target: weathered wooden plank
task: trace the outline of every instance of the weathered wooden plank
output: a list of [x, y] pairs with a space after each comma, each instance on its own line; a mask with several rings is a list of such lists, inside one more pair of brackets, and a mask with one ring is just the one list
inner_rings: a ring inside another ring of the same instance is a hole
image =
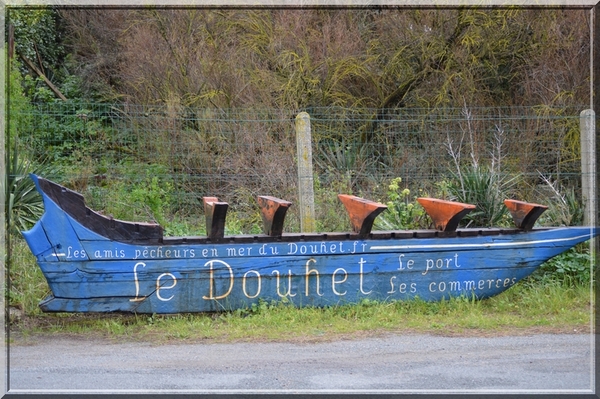
[[467, 229], [457, 229], [456, 231], [458, 236], [463, 237], [475, 237], [479, 235], [481, 230], [479, 229], [469, 228], [465, 228]]
[[514, 236], [512, 240], [505, 238], [503, 244], [481, 236], [467, 245], [459, 237], [450, 242], [444, 238], [430, 239], [426, 245], [419, 239], [404, 240], [401, 245], [389, 240], [336, 241], [251, 244], [216, 244], [208, 247], [204, 245], [150, 246], [136, 246], [114, 243], [101, 249], [94, 243], [84, 243], [84, 251], [90, 255], [82, 258], [71, 247], [64, 256], [72, 262], [41, 262], [41, 267], [50, 284], [55, 284], [72, 283], [66, 291], [54, 291], [57, 296], [66, 296], [71, 289], [81, 295], [88, 290], [80, 282], [85, 281], [92, 293], [83, 296], [122, 295], [136, 285], [135, 281], [150, 281], [149, 290], [157, 286], [160, 279], [163, 283], [175, 279], [179, 281], [215, 275], [233, 276], [239, 281], [248, 276], [262, 275], [267, 279], [273, 277], [273, 270], [278, 274], [311, 275], [316, 273], [331, 278], [338, 269], [349, 275], [371, 272], [385, 264], [388, 270], [381, 273], [403, 270], [403, 261], [412, 260], [406, 270], [424, 275], [434, 270], [470, 271], [482, 268], [508, 268], [517, 263], [521, 265], [534, 264], [562, 250], [552, 239], [545, 245], [517, 245], [511, 246], [505, 244], [518, 242]]
[[128, 298], [116, 297], [109, 297], [89, 298], [73, 300], [72, 298], [58, 298], [53, 295], [49, 295], [40, 302], [39, 306], [42, 311], [47, 312], [91, 312], [98, 313], [121, 312], [136, 312], [136, 309], [140, 306], [141, 302], [137, 302], [129, 301]]
[[418, 230], [414, 231], [414, 236], [417, 238], [432, 238], [437, 237], [438, 232], [434, 230]]
[[[324, 272], [318, 263], [310, 263], [307, 269], [305, 265], [298, 265], [293, 269], [285, 269], [281, 266], [233, 274], [225, 270], [210, 270], [183, 278], [183, 274], [173, 273], [139, 276], [137, 281], [121, 282], [98, 281], [97, 287], [88, 286], [90, 296], [73, 296], [77, 291], [77, 281], [61, 283], [54, 296], [69, 301], [63, 306], [94, 301], [107, 306], [106, 302], [112, 302], [112, 311], [131, 311], [153, 313], [197, 312], [235, 309], [256, 303], [260, 300], [273, 301], [285, 300], [299, 306], [324, 306], [345, 303], [356, 303], [363, 299], [380, 300], [409, 300], [418, 297], [423, 300], [434, 301], [463, 295], [483, 298], [497, 294], [511, 287], [534, 270], [536, 266], [525, 266], [517, 268], [483, 268], [471, 271], [467, 276], [458, 272], [454, 257], [442, 258], [443, 263], [436, 263], [438, 259], [421, 259], [413, 257], [399, 257], [390, 255], [388, 260], [396, 265], [395, 270], [378, 272], [373, 262], [362, 262], [358, 257], [356, 271], [350, 272], [348, 267], [335, 269], [333, 273]], [[80, 307], [78, 311], [99, 311]], [[118, 290], [119, 295], [105, 295]], [[458, 268], [463, 267], [459, 258]], [[63, 308], [55, 311], [70, 311]]]

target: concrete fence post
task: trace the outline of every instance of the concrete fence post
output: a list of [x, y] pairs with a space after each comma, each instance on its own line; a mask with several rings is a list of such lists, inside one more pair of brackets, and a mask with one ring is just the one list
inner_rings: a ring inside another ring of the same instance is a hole
[[310, 119], [309, 113], [301, 112], [296, 116], [295, 123], [297, 150], [298, 180], [299, 202], [301, 232], [307, 233], [316, 231], [314, 204], [314, 189], [312, 159], [312, 145]]

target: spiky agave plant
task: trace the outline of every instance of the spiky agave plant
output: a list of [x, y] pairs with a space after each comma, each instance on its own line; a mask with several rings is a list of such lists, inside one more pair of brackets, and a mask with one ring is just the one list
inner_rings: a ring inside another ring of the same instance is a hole
[[467, 227], [485, 227], [500, 226], [508, 223], [506, 208], [503, 203], [504, 199], [511, 198], [512, 191], [515, 187], [520, 179], [519, 175], [513, 176], [503, 175], [491, 168], [487, 168], [483, 166], [471, 166], [461, 170], [461, 174], [455, 173], [451, 173], [452, 179], [448, 186], [448, 190], [452, 200], [476, 205], [476, 209], [472, 212], [465, 216], [464, 221]]
[[29, 173], [48, 174], [49, 168], [43, 165], [39, 166], [34, 165], [31, 160], [18, 154], [16, 150], [10, 153], [7, 168], [6, 184], [8, 188], [6, 192], [6, 216], [8, 224], [8, 228], [11, 233], [17, 233], [29, 229], [39, 219], [43, 212], [43, 202], [42, 198], [36, 190], [34, 183], [29, 177]]

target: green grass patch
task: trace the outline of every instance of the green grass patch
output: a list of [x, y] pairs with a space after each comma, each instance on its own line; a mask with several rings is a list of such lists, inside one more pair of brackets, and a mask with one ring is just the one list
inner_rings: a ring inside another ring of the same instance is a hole
[[463, 298], [458, 298], [437, 302], [425, 302], [420, 300], [387, 302], [365, 301], [358, 304], [318, 308], [298, 308], [282, 303], [262, 303], [254, 308], [211, 314], [146, 315], [138, 314], [44, 314], [26, 318], [10, 327], [19, 336], [29, 336], [38, 334], [99, 336], [120, 341], [124, 339], [147, 341], [158, 343], [177, 341], [197, 341], [223, 342], [246, 341], [283, 341], [308, 342], [369, 336], [389, 333], [455, 335], [482, 335], [515, 334], [531, 332], [588, 332], [590, 324], [590, 291], [584, 287], [571, 287], [558, 284], [541, 286], [524, 282], [495, 297], [480, 301]]

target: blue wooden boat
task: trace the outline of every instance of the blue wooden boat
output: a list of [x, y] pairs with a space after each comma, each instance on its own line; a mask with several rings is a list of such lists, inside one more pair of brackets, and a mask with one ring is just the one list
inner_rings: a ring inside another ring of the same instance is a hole
[[436, 301], [455, 296], [486, 298], [503, 292], [531, 273], [545, 261], [596, 235], [596, 229], [591, 227], [533, 228], [533, 223], [545, 207], [516, 201], [506, 201], [518, 226], [510, 229], [457, 229], [458, 220], [474, 206], [431, 199], [420, 199], [434, 221], [437, 229], [413, 231], [370, 231], [375, 217], [385, 209], [385, 205], [352, 196], [339, 195], [350, 215], [353, 231], [338, 233], [283, 233], [283, 220], [290, 203], [273, 197], [259, 197], [264, 226], [264, 234], [224, 236], [224, 222], [228, 204], [213, 197], [204, 197], [208, 235], [195, 237], [163, 237], [163, 229], [158, 224], [126, 222], [107, 217], [86, 207], [82, 195], [48, 180], [32, 175], [37, 188], [43, 197], [45, 212], [33, 228], [23, 234], [53, 292], [39, 304], [45, 312], [113, 312], [168, 313], [221, 311], [248, 307], [259, 301], [284, 301], [299, 306], [322, 306], [355, 303], [365, 299], [382, 301], [419, 299]]

